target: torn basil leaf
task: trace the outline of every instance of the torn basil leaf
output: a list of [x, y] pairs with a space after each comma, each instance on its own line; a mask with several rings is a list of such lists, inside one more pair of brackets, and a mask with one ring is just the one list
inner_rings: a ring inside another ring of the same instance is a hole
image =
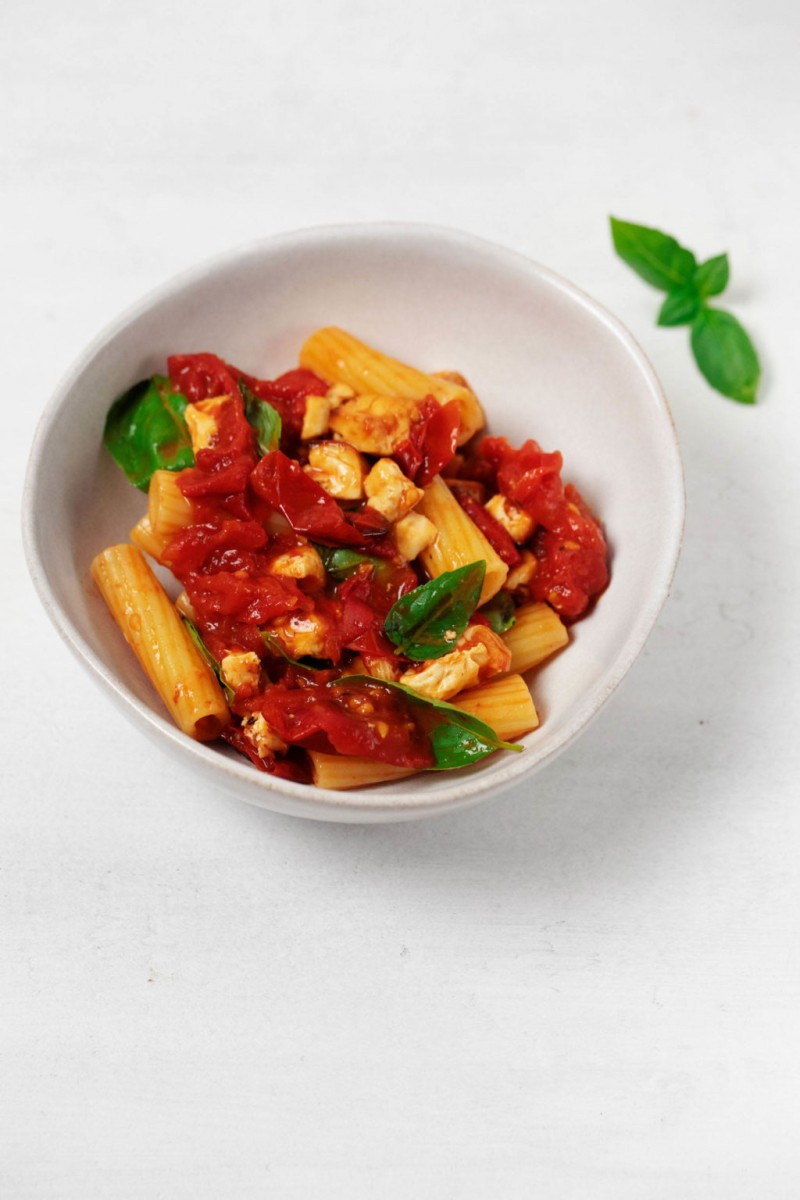
[[238, 383], [243, 400], [245, 417], [254, 430], [259, 451], [262, 456], [279, 449], [282, 427], [281, 417], [275, 408], [266, 401], [259, 398], [241, 378]]
[[194, 465], [194, 456], [188, 429], [183, 415], [188, 402], [182, 394], [173, 390], [168, 379], [162, 376], [154, 376], [135, 385], [114, 402], [107, 415], [103, 438], [104, 444], [132, 484], [146, 492], [155, 469], [178, 471]]
[[479, 761], [499, 749], [520, 752], [524, 749], [521, 745], [508, 743], [501, 740], [488, 724], [447, 702], [429, 699], [402, 684], [378, 679], [368, 675], [352, 675], [333, 681], [332, 687], [338, 684], [357, 684], [388, 688], [403, 694], [408, 702], [419, 710], [429, 736], [435, 760], [434, 766], [425, 769], [444, 770], [460, 768]]
[[438, 658], [451, 651], [465, 629], [479, 601], [485, 573], [485, 562], [478, 561], [452, 571], [444, 573], [406, 594], [396, 601], [386, 617], [384, 627], [387, 635], [399, 652], [416, 661]]

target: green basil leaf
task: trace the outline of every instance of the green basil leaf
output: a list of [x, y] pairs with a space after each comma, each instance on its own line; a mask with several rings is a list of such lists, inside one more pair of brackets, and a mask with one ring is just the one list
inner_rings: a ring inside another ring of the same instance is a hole
[[223, 681], [220, 665], [208, 649], [202, 639], [199, 632], [193, 622], [184, 614], [180, 615], [192, 640], [197, 647], [205, 661], [212, 669], [229, 703], [235, 699], [235, 692]]
[[245, 417], [254, 429], [259, 450], [262, 456], [278, 449], [280, 442], [282, 427], [281, 417], [274, 407], [254, 394], [242, 378], [238, 384], [243, 399]]
[[512, 599], [508, 592], [500, 591], [478, 611], [488, 620], [490, 628], [497, 634], [503, 634], [513, 627], [516, 622], [516, 610]]
[[103, 439], [105, 445], [130, 482], [142, 490], [147, 491], [153, 472], [158, 469], [177, 471], [193, 465], [195, 461], [188, 429], [183, 415], [187, 404], [186, 398], [173, 390], [167, 377], [156, 376], [136, 384], [113, 403], [106, 418]]
[[690, 324], [696, 315], [702, 302], [694, 282], [674, 290], [668, 294], [660, 309], [657, 322], [660, 327], [671, 327], [686, 324]]
[[710, 385], [724, 395], [741, 403], [754, 404], [760, 375], [760, 363], [756, 352], [745, 330], [734, 316], [721, 310], [706, 307], [697, 316], [691, 330], [691, 345], [698, 366]]
[[386, 617], [384, 627], [387, 635], [399, 652], [416, 661], [438, 658], [452, 650], [456, 641], [466, 628], [470, 617], [478, 604], [485, 574], [485, 562], [479, 561], [443, 574], [406, 594], [396, 601]]
[[326, 572], [338, 581], [344, 579], [363, 563], [368, 563], [375, 567], [379, 566], [382, 560], [361, 553], [352, 549], [328, 547], [313, 543], [323, 562]]
[[447, 702], [430, 700], [402, 684], [377, 679], [368, 675], [353, 675], [334, 681], [334, 685], [359, 683], [388, 688], [402, 693], [410, 704], [422, 710], [429, 735], [436, 763], [430, 770], [444, 770], [460, 768], [478, 761], [499, 749], [521, 752], [524, 747], [502, 741], [488, 724]]
[[700, 264], [695, 271], [694, 282], [701, 296], [707, 298], [721, 294], [727, 286], [730, 274], [728, 254], [721, 254]]
[[611, 216], [610, 220], [613, 242], [617, 254], [648, 283], [667, 292], [691, 282], [697, 264], [693, 253], [679, 244], [675, 239], [659, 230], [622, 221]]

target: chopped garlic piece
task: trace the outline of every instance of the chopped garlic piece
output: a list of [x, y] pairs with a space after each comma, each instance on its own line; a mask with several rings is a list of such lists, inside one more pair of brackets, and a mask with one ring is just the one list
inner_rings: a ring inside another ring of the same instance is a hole
[[399, 553], [405, 559], [410, 562], [417, 558], [421, 553], [435, 542], [438, 536], [436, 526], [426, 517], [416, 512], [412, 512], [395, 523], [392, 529], [392, 536]]
[[324, 441], [311, 446], [308, 455], [308, 465], [303, 468], [306, 473], [320, 485], [327, 494], [342, 500], [358, 500], [364, 496], [364, 479], [367, 469], [365, 461], [360, 453], [353, 446], [343, 442]]
[[367, 505], [381, 514], [391, 523], [400, 519], [408, 514], [424, 495], [423, 490], [415, 485], [392, 459], [382, 457], [371, 469], [364, 482], [364, 490], [368, 498]]
[[499, 492], [489, 500], [485, 506], [486, 510], [506, 529], [513, 541], [519, 544], [526, 542], [534, 531], [534, 521], [526, 511]]

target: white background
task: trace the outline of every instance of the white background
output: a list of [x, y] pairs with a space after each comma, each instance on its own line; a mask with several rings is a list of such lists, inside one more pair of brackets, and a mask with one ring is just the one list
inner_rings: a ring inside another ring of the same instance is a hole
[[[800, 18], [793, 0], [684, 0], [561, 4], [272, 0], [214, 3], [5, 0], [0, 38], [3, 136], [2, 720], [0, 1194], [5, 1198], [529, 1198], [540, 1200], [794, 1200], [800, 1189], [800, 941], [798, 396]], [[275, 817], [198, 785], [143, 740], [108, 704], [50, 629], [27, 580], [17, 533], [24, 462], [36, 420], [55, 381], [86, 342], [126, 304], [196, 260], [254, 238], [305, 225], [404, 218], [452, 225], [511, 246], [562, 272], [618, 313], [649, 352], [674, 407], [687, 473], [688, 525], [675, 588], [646, 651], [612, 705], [561, 759], [514, 793], [450, 818], [394, 828], [335, 827]], [[654, 328], [658, 297], [612, 255], [607, 213], [669, 229], [704, 256], [729, 250], [734, 274], [727, 300], [754, 335], [765, 363], [761, 404], [749, 411], [710, 392], [692, 365], [685, 331]]]

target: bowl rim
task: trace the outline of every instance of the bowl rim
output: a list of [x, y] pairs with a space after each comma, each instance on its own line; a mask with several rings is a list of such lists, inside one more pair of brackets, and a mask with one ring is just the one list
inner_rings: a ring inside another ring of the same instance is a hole
[[[144, 731], [157, 738], [165, 736], [177, 749], [195, 760], [195, 766], [208, 765], [208, 780], [255, 804], [274, 810], [324, 820], [408, 819], [443, 813], [475, 803], [535, 773], [564, 751], [595, 717], [625, 677], [645, 645], [670, 590], [680, 552], [685, 516], [685, 482], [676, 428], [667, 398], [650, 360], [627, 327], [603, 305], [566, 278], [523, 253], [478, 236], [432, 222], [380, 221], [312, 226], [250, 240], [183, 269], [130, 304], [95, 335], [59, 379], [37, 422], [27, 466], [22, 497], [22, 536], [27, 565], [39, 599], [59, 635], [100, 684], [109, 690], [131, 719], [144, 723]], [[497, 263], [531, 272], [591, 313], [626, 350], [645, 378], [668, 435], [664, 447], [671, 458], [668, 555], [663, 561], [645, 604], [640, 608], [624, 646], [597, 695], [580, 701], [559, 735], [538, 757], [509, 756], [500, 770], [487, 779], [478, 767], [454, 774], [452, 783], [427, 796], [424, 786], [415, 794], [397, 792], [389, 782], [353, 791], [338, 791], [289, 781], [259, 772], [248, 762], [227, 757], [210, 746], [185, 737], [170, 721], [149, 709], [104, 664], [55, 598], [45, 565], [35, 501], [40, 483], [49, 427], [66, 396], [94, 358], [130, 324], [156, 305], [220, 269], [233, 269], [260, 254], [280, 253], [297, 247], [382, 237], [417, 242], [433, 240], [487, 255]]]

